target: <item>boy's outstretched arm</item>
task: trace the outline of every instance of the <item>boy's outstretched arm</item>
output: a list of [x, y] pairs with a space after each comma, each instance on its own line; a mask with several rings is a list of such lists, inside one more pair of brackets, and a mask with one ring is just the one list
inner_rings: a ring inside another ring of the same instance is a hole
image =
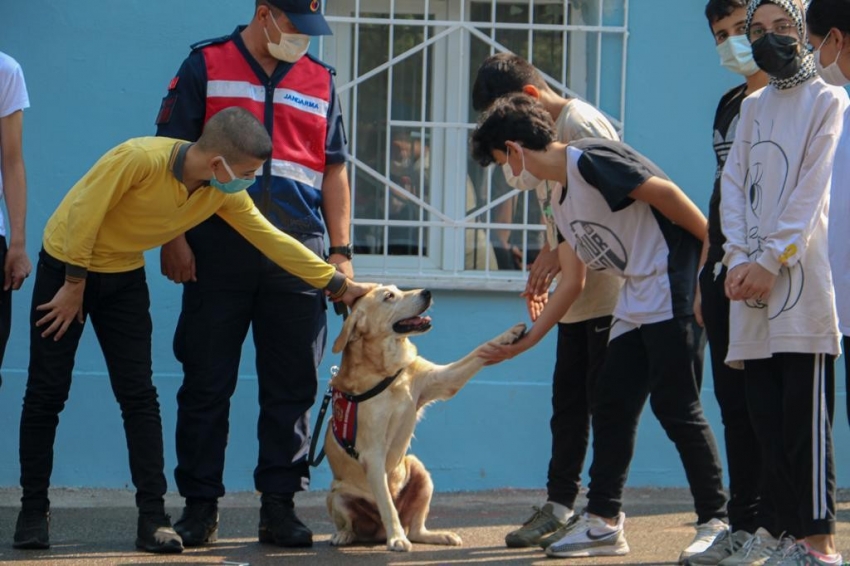
[[537, 320], [526, 334], [513, 344], [496, 346], [488, 345], [483, 348], [481, 357], [491, 364], [497, 363], [514, 357], [536, 345], [564, 315], [580, 294], [584, 287], [585, 282], [586, 268], [569, 244], [561, 241], [558, 248], [562, 276], [554, 292], [550, 294], [547, 304]]

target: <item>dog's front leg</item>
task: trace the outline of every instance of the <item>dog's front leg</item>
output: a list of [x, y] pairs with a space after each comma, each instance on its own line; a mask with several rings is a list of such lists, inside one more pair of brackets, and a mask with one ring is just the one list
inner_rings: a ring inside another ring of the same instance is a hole
[[[422, 387], [417, 397], [417, 405], [421, 407], [433, 401], [450, 399], [479, 371], [484, 367], [484, 361], [478, 354], [483, 345], [477, 348], [459, 360], [447, 365], [436, 365], [421, 359], [416, 362], [430, 365], [422, 369], [422, 379], [418, 379], [414, 386]], [[523, 335], [526, 328], [525, 324], [520, 323], [493, 339], [489, 343], [504, 345], [513, 343]]]
[[368, 482], [374, 496], [379, 513], [387, 535], [387, 550], [396, 551], [406, 552], [411, 550], [412, 546], [406, 535], [402, 526], [396, 509], [393, 503], [387, 479], [386, 468], [386, 453], [374, 452], [361, 452], [359, 462], [364, 466]]

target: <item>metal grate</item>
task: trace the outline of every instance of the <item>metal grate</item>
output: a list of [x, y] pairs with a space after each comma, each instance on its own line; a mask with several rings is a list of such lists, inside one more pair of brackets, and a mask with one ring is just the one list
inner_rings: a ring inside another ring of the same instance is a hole
[[483, 170], [468, 158], [467, 140], [478, 114], [471, 107], [470, 90], [479, 63], [492, 53], [511, 50], [535, 64], [554, 91], [585, 99], [600, 108], [622, 132], [625, 106], [628, 0], [335, 0], [327, 6], [326, 16], [335, 33], [321, 40], [322, 59], [337, 68], [337, 88], [346, 121], [351, 158], [352, 222], [358, 277], [409, 285], [462, 289], [518, 289], [525, 285], [526, 269], [544, 239], [539, 207], [532, 195], [508, 188], [499, 169]]

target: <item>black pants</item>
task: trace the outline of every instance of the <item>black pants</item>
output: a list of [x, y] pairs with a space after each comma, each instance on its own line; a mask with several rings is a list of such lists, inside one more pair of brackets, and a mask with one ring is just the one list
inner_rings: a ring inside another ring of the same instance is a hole
[[842, 341], [844, 345], [844, 389], [846, 392], [843, 399], [847, 402], [847, 421], [850, 422], [850, 349], [850, 337], [845, 336]]
[[553, 413], [550, 423], [552, 438], [552, 452], [549, 464], [547, 488], [549, 500], [573, 509], [581, 484], [581, 474], [587, 450], [590, 425], [590, 410], [595, 383], [604, 362], [611, 320], [610, 315], [575, 323], [559, 323], [556, 360], [553, 378], [552, 409]]
[[[7, 245], [5, 237], [0, 236], [0, 279], [3, 283], [0, 286], [0, 366], [2, 366], [11, 329], [11, 318], [12, 292], [11, 288], [5, 291], [1, 287], [6, 284], [2, 269], [5, 265], [7, 250]], [[2, 375], [0, 375], [0, 385], [2, 385]]]
[[[113, 392], [121, 408], [128, 449], [132, 481], [137, 490], [136, 502], [141, 512], [162, 512], [166, 483], [164, 472], [162, 430], [157, 392], [152, 382], [151, 355], [152, 324], [149, 312], [150, 303], [144, 268], [128, 272], [111, 274], [89, 272], [84, 294], [84, 313], [91, 321], [105, 359]], [[53, 464], [53, 448], [59, 415], [68, 397], [76, 353], [85, 324], [74, 321], [60, 340], [55, 341], [53, 335], [42, 339], [43, 329], [34, 324], [45, 315], [35, 308], [51, 301], [64, 282], [64, 264], [42, 251], [38, 263], [30, 316], [30, 361], [20, 429], [20, 455], [23, 508], [44, 509], [49, 505], [48, 490]], [[92, 442], [96, 442], [97, 431], [92, 431]]]
[[[761, 456], [746, 401], [745, 374], [742, 370], [731, 369], [725, 362], [729, 341], [729, 300], [726, 296], [724, 287], [727, 269], [719, 263], [707, 262], [700, 275], [699, 282], [702, 299], [702, 312], [709, 346], [714, 385], [715, 396], [719, 405], [723, 424], [728, 468], [730, 496], [728, 510], [731, 528], [753, 533], [761, 526], [773, 531], [773, 514], [769, 498], [761, 498], [761, 478], [763, 473]], [[715, 276], [715, 264], [722, 267]]]
[[[315, 400], [318, 386], [318, 368], [326, 341], [326, 305], [322, 294], [272, 263], [224, 222], [214, 217], [189, 232], [189, 242], [196, 256], [197, 282], [184, 284], [182, 310], [174, 340], [175, 354], [184, 367], [184, 381], [178, 393], [178, 412], [176, 436], [177, 464], [175, 476], [179, 492], [186, 498], [214, 499], [224, 495], [223, 473], [229, 428], [230, 399], [236, 387], [243, 342], [250, 326], [253, 331], [259, 392], [260, 413], [257, 428], [259, 456], [254, 474], [255, 488], [262, 493], [292, 493], [309, 488], [309, 410]], [[316, 252], [321, 252], [321, 237], [304, 242]]]
[[693, 497], [699, 524], [726, 515], [721, 466], [714, 437], [701, 408], [696, 368], [702, 359], [700, 352], [704, 344], [701, 330], [690, 315], [652, 324], [646, 324], [617, 336], [615, 322], [611, 329], [615, 337], [609, 343], [604, 365], [597, 384], [592, 408], [593, 458], [591, 465], [587, 512], [612, 519], [621, 511], [622, 495], [634, 449], [639, 419], [647, 397], [653, 412], [679, 452]]
[[831, 428], [834, 408], [834, 356], [821, 354], [779, 353], [767, 359], [745, 361], [747, 403], [766, 465], [765, 496], [771, 499], [775, 512], [775, 536], [783, 532], [796, 538], [834, 533], [835, 511], [835, 477]]

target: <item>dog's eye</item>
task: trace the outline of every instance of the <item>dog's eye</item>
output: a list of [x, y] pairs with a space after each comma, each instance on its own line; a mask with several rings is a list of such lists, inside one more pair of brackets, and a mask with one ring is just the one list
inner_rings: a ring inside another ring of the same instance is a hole
[[387, 302], [391, 301], [395, 298], [393, 293], [391, 292], [386, 292], [384, 296], [384, 301]]

